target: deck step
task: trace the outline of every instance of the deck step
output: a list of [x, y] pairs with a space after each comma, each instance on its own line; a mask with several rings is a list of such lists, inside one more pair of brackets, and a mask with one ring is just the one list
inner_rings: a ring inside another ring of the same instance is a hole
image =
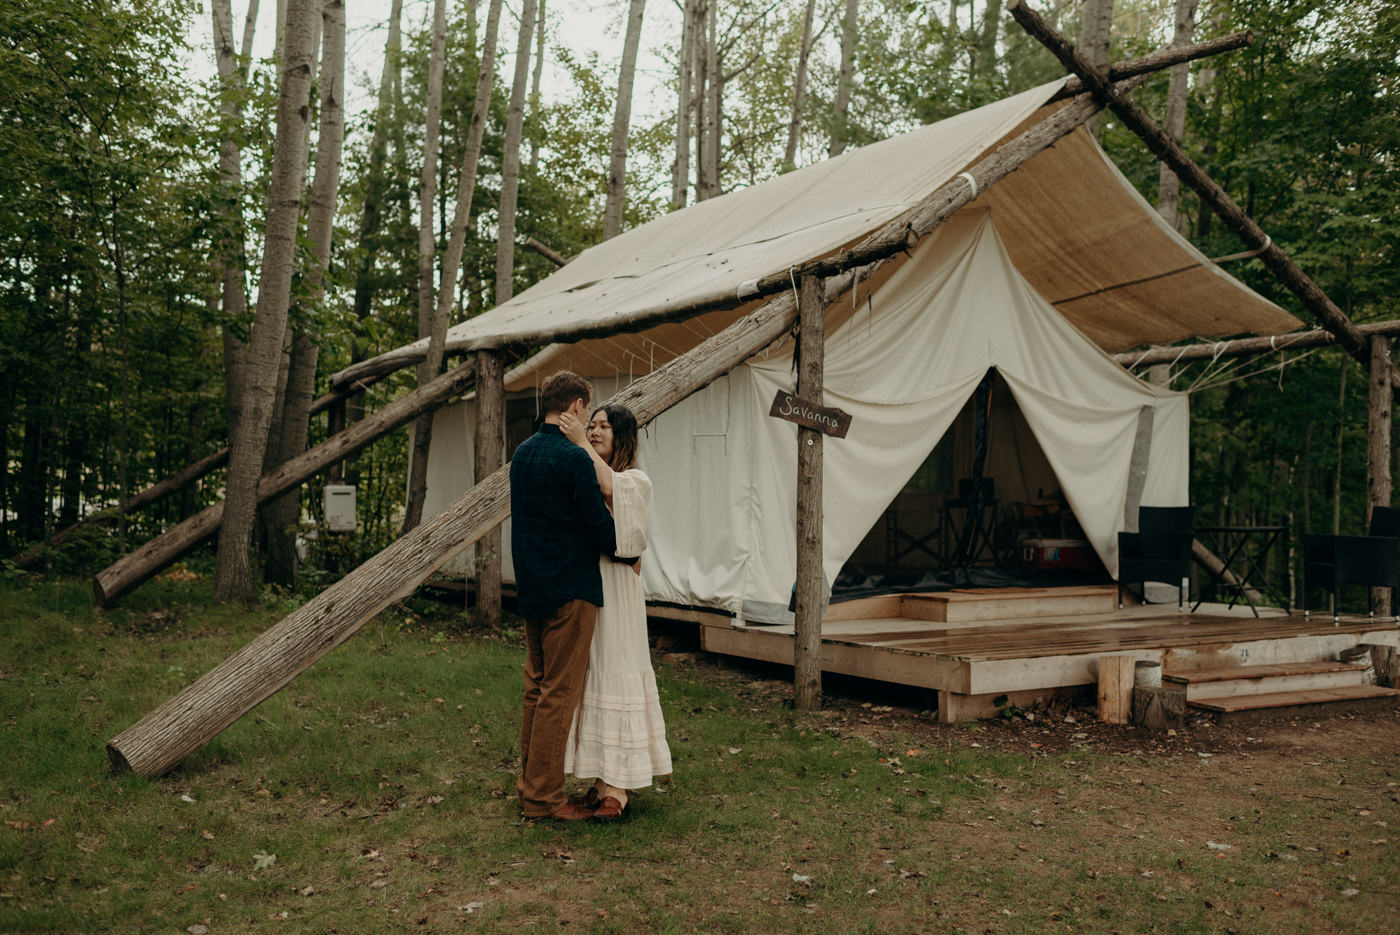
[[973, 590], [953, 590], [929, 594], [905, 594], [901, 600], [900, 617], [938, 622], [958, 622], [1011, 619], [1030, 619], [1091, 614], [1111, 614], [1116, 606], [1116, 591], [1113, 587], [1085, 586], [1081, 587], [979, 589]]
[[1333, 660], [1318, 660], [1297, 662], [1214, 667], [1191, 670], [1178, 670], [1162, 674], [1164, 683], [1184, 685], [1188, 702], [1203, 696], [1224, 696], [1270, 694], [1295, 691], [1320, 690], [1362, 684], [1368, 667], [1364, 664], [1346, 663]]
[[1188, 708], [1211, 715], [1219, 722], [1241, 723], [1307, 716], [1322, 716], [1345, 713], [1356, 713], [1392, 710], [1400, 705], [1400, 689], [1364, 684], [1330, 688], [1245, 695], [1211, 696], [1188, 700]]

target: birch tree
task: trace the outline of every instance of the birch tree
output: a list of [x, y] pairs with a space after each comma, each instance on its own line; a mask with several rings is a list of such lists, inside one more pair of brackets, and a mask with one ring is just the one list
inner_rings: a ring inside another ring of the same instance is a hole
[[[350, 363], [354, 364], [364, 358], [361, 342], [365, 324], [371, 318], [376, 289], [375, 269], [380, 249], [380, 237], [385, 209], [385, 167], [394, 108], [393, 89], [399, 82], [401, 51], [401, 20], [403, 0], [392, 0], [387, 36], [364, 181], [364, 194], [358, 233], [358, 263], [355, 272], [352, 312], [355, 331], [351, 345]], [[346, 404], [344, 421], [356, 421], [363, 412], [363, 402], [356, 397]]]
[[[1113, 9], [1113, 0], [1084, 0], [1078, 49], [1092, 65], [1104, 66], [1108, 64], [1109, 58]], [[1098, 114], [1087, 122], [1086, 126], [1096, 139], [1101, 139], [1101, 127]]]
[[690, 165], [691, 127], [695, 112], [693, 86], [695, 75], [695, 58], [697, 9], [705, 0], [685, 0], [683, 11], [682, 36], [677, 61], [678, 68], [675, 155], [672, 172], [671, 210], [678, 210], [687, 204], [690, 185]]
[[842, 154], [848, 141], [848, 114], [854, 74], [854, 57], [858, 23], [859, 0], [846, 0], [842, 26], [840, 67], [836, 92], [833, 104], [832, 132], [828, 152], [829, 158]]
[[[319, 114], [315, 163], [306, 231], [313, 257], [303, 281], [310, 307], [295, 332], [279, 430], [275, 435], [276, 464], [285, 463], [305, 451], [311, 405], [314, 396], [319, 347], [310, 322], [325, 296], [325, 279], [330, 261], [344, 138], [344, 83], [346, 16], [344, 0], [325, 0], [322, 12], [322, 60], [319, 82]], [[295, 527], [300, 515], [300, 492], [292, 491], [268, 504], [268, 578], [281, 584], [292, 584], [296, 572]]]
[[[1170, 137], [1179, 144], [1184, 141], [1188, 97], [1189, 63], [1182, 63], [1169, 68], [1169, 87], [1163, 127]], [[1159, 180], [1157, 210], [1167, 224], [1185, 234], [1185, 227], [1179, 214], [1180, 180], [1164, 163], [1159, 166]], [[1198, 0], [1176, 0], [1173, 47], [1187, 46], [1192, 42]]]
[[643, 18], [645, 0], [631, 0], [619, 77], [618, 94], [612, 131], [611, 152], [603, 226], [603, 239], [609, 239], [620, 233], [625, 196], [626, 161], [634, 80]]
[[[434, 0], [423, 160], [419, 186], [418, 337], [430, 339], [434, 329], [435, 301], [434, 274], [436, 255], [436, 241], [433, 215], [437, 192], [438, 157], [446, 33], [446, 0]], [[406, 509], [403, 532], [416, 528], [421, 519], [426, 487], [427, 456], [431, 440], [431, 415], [426, 415], [415, 422]], [[418, 384], [424, 385], [437, 375], [427, 359], [418, 365]]]
[[241, 54], [235, 46], [232, 25], [231, 0], [212, 0], [213, 37], [220, 90], [221, 138], [219, 165], [221, 200], [220, 214], [222, 232], [220, 248], [214, 259], [216, 274], [220, 282], [224, 326], [222, 330], [226, 409], [229, 427], [239, 422], [245, 384], [243, 373], [246, 346], [237, 330], [247, 316], [244, 245], [243, 241], [241, 148], [238, 141], [246, 86], [246, 64], [251, 50], [258, 0], [251, 0], [245, 24]]
[[503, 152], [502, 181], [499, 205], [499, 224], [496, 265], [495, 298], [497, 306], [513, 296], [514, 259], [514, 241], [520, 177], [520, 150], [523, 132], [523, 115], [525, 94], [529, 75], [530, 45], [535, 23], [537, 0], [523, 0], [516, 58]]
[[250, 535], [254, 525], [257, 503], [256, 490], [268, 438], [296, 254], [296, 237], [307, 157], [307, 128], [316, 8], [313, 0], [288, 0], [273, 156], [269, 181], [269, 199], [256, 307], [248, 348], [242, 404], [237, 421], [230, 426], [231, 443], [224, 516], [219, 541], [216, 566], [215, 595], [218, 600], [249, 599], [256, 594], [249, 553]]
[[800, 135], [806, 96], [808, 61], [813, 43], [813, 24], [815, 9], [815, 0], [807, 0], [803, 18], [803, 27], [795, 72], [791, 111], [783, 160], [784, 169], [795, 167], [797, 146]]

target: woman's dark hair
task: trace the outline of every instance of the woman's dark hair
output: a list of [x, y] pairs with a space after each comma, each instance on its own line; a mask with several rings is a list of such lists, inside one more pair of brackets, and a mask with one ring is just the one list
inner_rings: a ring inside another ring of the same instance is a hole
[[620, 472], [633, 468], [636, 464], [638, 441], [638, 424], [635, 416], [627, 407], [615, 404], [606, 404], [595, 409], [592, 415], [596, 416], [598, 412], [604, 413], [611, 427], [613, 436], [613, 453], [608, 465], [615, 471]]

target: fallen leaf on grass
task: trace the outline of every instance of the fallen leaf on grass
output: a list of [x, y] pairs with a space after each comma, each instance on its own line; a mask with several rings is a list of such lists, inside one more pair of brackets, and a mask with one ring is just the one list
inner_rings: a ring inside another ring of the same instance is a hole
[[458, 911], [465, 912], [469, 914], [481, 909], [484, 909], [485, 905], [484, 902], [474, 901], [456, 907]]
[[813, 881], [810, 876], [794, 873], [792, 876], [792, 882], [811, 887], [813, 885]]
[[259, 870], [266, 869], [274, 865], [276, 861], [276, 855], [262, 852], [253, 855], [255, 863], [255, 870]]
[[315, 889], [313, 885], [308, 885], [298, 890], [299, 894], [305, 897], [309, 897], [315, 893]]
[[191, 935], [207, 935], [209, 930], [205, 925], [197, 923], [187, 927], [186, 930]]

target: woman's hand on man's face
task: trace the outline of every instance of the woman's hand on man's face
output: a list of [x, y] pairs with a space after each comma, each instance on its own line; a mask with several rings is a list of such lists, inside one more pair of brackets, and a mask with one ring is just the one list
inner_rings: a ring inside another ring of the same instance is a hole
[[587, 427], [583, 420], [573, 414], [566, 412], [559, 417], [560, 432], [568, 439], [583, 448], [589, 448], [586, 436]]

